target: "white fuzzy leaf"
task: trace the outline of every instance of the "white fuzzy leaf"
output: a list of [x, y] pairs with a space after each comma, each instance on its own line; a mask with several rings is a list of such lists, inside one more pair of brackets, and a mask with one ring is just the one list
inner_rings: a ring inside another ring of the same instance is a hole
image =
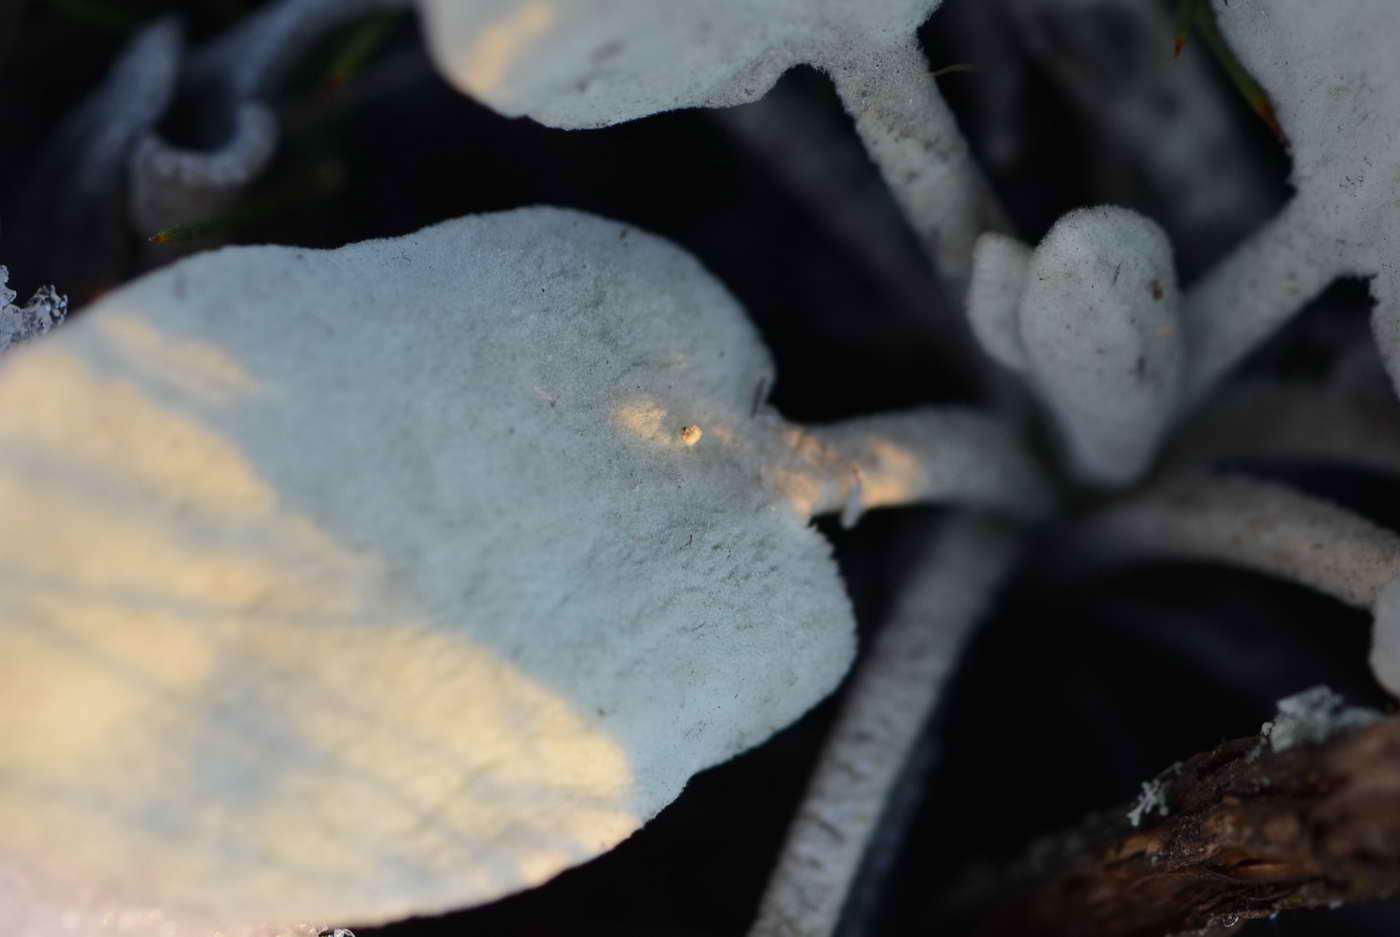
[[1394, 39], [1400, 29], [1400, 7], [1391, 0], [1344, 0], [1323, 4], [1302, 0], [1216, 0], [1215, 9], [1220, 26], [1240, 60], [1268, 94], [1292, 150], [1295, 199], [1281, 215], [1246, 242], [1195, 288], [1184, 307], [1192, 353], [1188, 383], [1193, 395], [1205, 392], [1216, 378], [1338, 276], [1370, 276], [1377, 304], [1372, 326], [1393, 381], [1400, 378], [1400, 220], [1394, 189], [1400, 174], [1400, 61], [1394, 53]]
[[314, 920], [356, 924], [468, 905], [528, 887], [616, 845], [677, 795], [690, 775], [761, 741], [828, 693], [849, 665], [852, 616], [827, 545], [807, 524], [812, 481], [773, 454], [792, 452], [803, 434], [767, 413], [754, 417], [755, 387], [772, 384], [772, 363], [733, 299], [682, 250], [623, 225], [549, 208], [449, 222], [406, 237], [323, 251], [268, 247], [228, 249], [183, 261], [109, 294], [59, 334], [10, 353], [0, 373], [0, 823], [0, 929], [12, 937], [121, 931], [200, 934]]
[[869, 0], [858, 5], [839, 0], [732, 0], [696, 3], [660, 0], [419, 0], [431, 52], [441, 70], [462, 90], [507, 115], [528, 115], [549, 125], [570, 129], [603, 126], [677, 108], [732, 105], [760, 98], [786, 69], [801, 63], [824, 65], [904, 42], [941, 0]]

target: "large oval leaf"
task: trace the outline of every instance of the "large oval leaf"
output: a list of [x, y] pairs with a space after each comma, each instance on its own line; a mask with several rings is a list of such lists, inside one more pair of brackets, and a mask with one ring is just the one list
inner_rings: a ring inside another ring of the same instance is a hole
[[449, 222], [406, 237], [323, 251], [268, 247], [226, 249], [178, 263], [108, 295], [67, 328], [0, 361], [0, 921], [11, 936], [154, 925], [182, 935], [320, 918], [355, 924], [471, 904], [535, 884], [616, 844], [676, 796], [690, 775], [760, 741], [825, 695], [849, 665], [852, 617], [832, 559], [771, 453], [794, 428], [753, 408], [773, 374], [768, 356], [732, 298], [682, 250], [621, 224], [543, 207]]

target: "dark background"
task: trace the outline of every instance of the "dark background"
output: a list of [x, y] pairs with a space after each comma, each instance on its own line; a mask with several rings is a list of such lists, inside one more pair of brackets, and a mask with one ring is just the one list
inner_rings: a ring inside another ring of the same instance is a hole
[[[276, 162], [251, 196], [269, 209], [188, 246], [272, 242], [322, 247], [407, 232], [457, 215], [541, 203], [575, 207], [625, 220], [673, 239], [697, 255], [745, 303], [778, 361], [777, 407], [795, 420], [817, 421], [925, 402], [976, 400], [970, 366], [938, 329], [940, 298], [824, 76], [803, 68], [787, 74], [756, 116], [800, 129], [778, 157], [730, 114], [679, 111], [600, 131], [563, 132], [497, 116], [445, 86], [422, 57], [415, 18], [404, 13], [364, 69], [329, 93], [324, 72], [350, 33], [341, 29], [310, 53], [276, 101], [287, 129]], [[1178, 759], [1258, 729], [1280, 697], [1324, 681], [1354, 702], [1390, 708], [1365, 666], [1369, 617], [1304, 589], [1251, 574], [1192, 564], [1140, 565], [1066, 582], [1034, 550], [977, 636], [920, 753], [929, 768], [885, 887], [873, 881], [847, 922], [881, 935], [948, 933], [938, 900], [974, 867], [1011, 861], [1035, 838], [1074, 825], [1088, 812], [1133, 799], [1139, 783]], [[838, 699], [834, 699], [760, 748], [697, 777], [678, 801], [617, 850], [526, 894], [458, 914], [357, 933], [399, 937], [420, 935], [743, 934]], [[96, 83], [135, 25], [162, 11], [180, 10], [193, 41], [220, 33], [254, 5], [238, 0], [0, 1], [0, 256], [22, 296], [49, 280], [81, 303], [166, 258], [129, 233], [125, 256], [80, 271], [63, 248], [79, 237], [31, 206], [61, 203], [70, 193], [43, 154], [59, 122]], [[1033, 243], [1066, 209], [1113, 201], [1154, 212], [1175, 196], [1135, 171], [1132, 152], [1066, 91], [1045, 51], [996, 19], [956, 13], [964, 0], [937, 14], [923, 36], [931, 64], [971, 63], [977, 70], [938, 79], [1025, 237]], [[1286, 199], [1286, 153], [1219, 75], [1213, 91], [1229, 102], [1253, 182], [1266, 195], [1253, 212], [1229, 212], [1192, 231], [1169, 227], [1187, 282]], [[849, 533], [823, 524], [835, 544], [865, 634], [877, 628], [900, 578], [909, 539], [927, 531], [936, 510], [878, 512]], [[1366, 291], [1355, 283], [1336, 286], [1250, 362], [1255, 370], [1307, 375], [1324, 373], [1336, 350], [1365, 329]], [[1099, 63], [1106, 81], [1160, 50], [1135, 48], [1131, 30], [1106, 15], [1042, 24], [1051, 49]], [[1281, 464], [1253, 467], [1357, 507], [1384, 524], [1400, 520], [1394, 483], [1337, 466]], [[1400, 927], [1400, 905], [1287, 915], [1248, 925], [1250, 934], [1390, 934]], [[832, 223], [832, 205], [853, 206], [879, 238], [875, 253], [857, 251]], [[336, 184], [307, 198], [296, 181], [328, 167]], [[800, 158], [812, 167], [804, 190], [783, 167]], [[177, 113], [161, 128], [175, 140], [190, 133]]]

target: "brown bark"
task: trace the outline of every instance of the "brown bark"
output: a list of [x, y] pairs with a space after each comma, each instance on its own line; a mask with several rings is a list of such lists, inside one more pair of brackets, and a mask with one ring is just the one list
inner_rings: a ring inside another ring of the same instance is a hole
[[1377, 899], [1400, 893], [1400, 716], [1315, 746], [1273, 753], [1256, 738], [1239, 739], [1197, 756], [1161, 776], [1170, 812], [1165, 818], [1152, 811], [1136, 830], [1127, 822], [1125, 809], [1091, 819], [1083, 828], [1038, 845], [1014, 873], [979, 887], [973, 926], [965, 932], [982, 937], [1144, 937], [1192, 931], [1289, 909]]

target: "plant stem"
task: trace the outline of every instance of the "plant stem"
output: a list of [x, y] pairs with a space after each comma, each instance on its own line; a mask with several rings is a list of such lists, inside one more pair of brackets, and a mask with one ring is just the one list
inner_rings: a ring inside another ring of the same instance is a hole
[[975, 921], [956, 931], [978, 937], [1062, 937], [1073, 934], [1119, 937], [1200, 932], [1211, 925], [1231, 927], [1242, 919], [1270, 917], [1283, 909], [1330, 906], [1394, 896], [1400, 887], [1400, 720], [1392, 718], [1366, 729], [1329, 740], [1320, 747], [1301, 746], [1274, 754], [1256, 737], [1238, 739], [1192, 757], [1169, 774], [1163, 788], [1170, 815], [1140, 831], [1129, 826], [1122, 808], [1092, 817], [1079, 828], [1037, 844], [1016, 869], [965, 890], [960, 903]]
[[168, 243], [182, 238], [162, 236], [175, 225], [187, 225], [191, 219], [211, 219], [226, 212], [267, 167], [275, 152], [278, 130], [274, 115], [262, 104], [249, 101], [237, 107], [234, 133], [225, 144], [214, 150], [189, 149], [172, 145], [156, 133], [149, 133], [136, 144], [129, 159], [129, 211], [132, 222], [139, 229], [160, 232], [150, 240], [156, 243]]
[[867, 509], [923, 503], [954, 503], [1037, 517], [1048, 511], [1054, 501], [1044, 476], [1010, 426], [971, 409], [944, 406], [866, 417], [818, 427], [791, 428], [784, 442], [791, 450], [786, 482], [796, 499], [812, 515], [840, 512], [843, 524], [850, 526]]
[[279, 0], [264, 5], [226, 32], [201, 47], [189, 60], [187, 81], [193, 86], [220, 85], [233, 102], [270, 94], [281, 82], [286, 73], [326, 32], [356, 18], [380, 11], [392, 11], [407, 5], [407, 0]]
[[1380, 591], [1400, 571], [1400, 537], [1343, 508], [1282, 485], [1250, 478], [1193, 474], [1182, 476], [1095, 513], [1075, 528], [1075, 555], [1086, 547], [1098, 558], [1145, 556], [1184, 558], [1217, 561], [1270, 574], [1314, 588], [1351, 606], [1370, 609]]
[[950, 518], [898, 599], [894, 611], [861, 664], [839, 720], [828, 739], [759, 910], [751, 937], [826, 937], [834, 931], [846, 897], [898, 775], [936, 703], [966, 639], [1017, 556], [1019, 539], [1012, 530], [963, 514]]
[[838, 94], [855, 123], [855, 128], [955, 301], [961, 299], [969, 277], [973, 244], [982, 231], [1006, 229], [1005, 214], [973, 157], [936, 85], [915, 36], [881, 54], [850, 58], [828, 66]]
[[1329, 248], [1333, 240], [1318, 229], [1318, 210], [1296, 197], [1280, 214], [1231, 252], [1224, 261], [1208, 272], [1184, 297], [1182, 313], [1187, 345], [1186, 401], [1194, 401], [1208, 394], [1223, 375], [1346, 270], [1336, 251]]

